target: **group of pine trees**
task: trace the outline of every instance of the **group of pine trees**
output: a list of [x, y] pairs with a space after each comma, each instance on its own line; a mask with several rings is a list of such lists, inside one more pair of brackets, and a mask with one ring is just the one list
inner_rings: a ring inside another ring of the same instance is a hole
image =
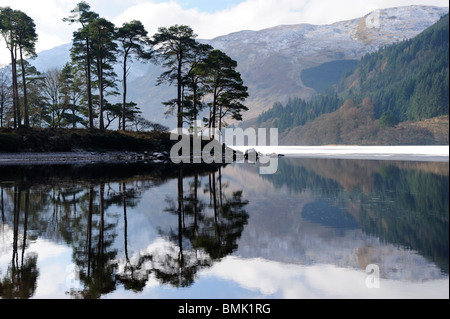
[[[140, 21], [134, 20], [118, 27], [92, 10], [87, 2], [80, 2], [63, 21], [80, 26], [73, 34], [71, 52], [71, 61], [66, 63], [62, 68], [52, 68], [42, 74], [27, 61], [36, 56], [35, 47], [37, 40], [36, 27], [32, 19], [21, 11], [5, 7], [0, 7], [0, 32], [11, 55], [11, 67], [0, 69], [0, 127], [81, 127], [107, 129], [114, 120], [118, 120], [118, 129], [125, 130], [134, 124], [138, 128], [158, 127], [158, 125], [143, 118], [139, 107], [133, 102], [127, 100], [127, 78], [130, 64], [134, 60], [149, 61], [163, 66], [165, 70], [157, 80], [157, 85], [164, 83], [177, 86], [177, 96], [163, 103], [167, 108], [166, 114], [175, 114], [177, 121], [177, 127], [181, 128], [185, 125], [192, 126], [203, 110], [208, 115], [202, 118], [205, 125], [214, 128], [226, 125], [225, 118], [242, 119], [242, 112], [248, 109], [243, 103], [248, 96], [247, 89], [236, 69], [237, 63], [223, 52], [196, 40], [197, 36], [189, 26], [181, 25], [159, 28], [157, 33], [150, 37]], [[113, 104], [107, 101], [107, 97], [122, 94], [122, 102]], [[122, 75], [117, 76], [114, 66], [121, 64]], [[117, 83], [121, 81], [121, 94]]]
[[[22, 114], [19, 102], [19, 76], [17, 68], [17, 64], [19, 61], [23, 92], [23, 125], [29, 126], [29, 109], [27, 95], [27, 86], [25, 64], [24, 56], [36, 56], [35, 45], [37, 39], [37, 35], [34, 21], [27, 15], [21, 11], [12, 9], [7, 7], [0, 9], [0, 31], [5, 41], [11, 57], [12, 80], [11, 87], [11, 93], [13, 102], [12, 107], [14, 126], [15, 128], [22, 123]], [[4, 104], [2, 100], [1, 109], [3, 113], [4, 108]]]

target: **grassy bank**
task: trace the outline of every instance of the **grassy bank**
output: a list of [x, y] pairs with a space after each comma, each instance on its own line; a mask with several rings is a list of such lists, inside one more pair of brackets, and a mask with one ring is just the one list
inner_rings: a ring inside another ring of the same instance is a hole
[[359, 145], [448, 145], [449, 141], [449, 116], [446, 115], [415, 122], [401, 122], [395, 125], [388, 127], [379, 125], [379, 120], [374, 118], [371, 107], [363, 106], [357, 107], [353, 107], [341, 108], [337, 111], [322, 116], [302, 126], [295, 127], [280, 136], [280, 144], [285, 145], [321, 145], [336, 144]]
[[147, 151], [160, 151], [169, 150], [173, 144], [168, 133], [160, 132], [128, 132], [100, 130], [78, 129], [50, 129], [21, 128], [19, 129], [0, 129], [0, 152], [60, 152], [83, 151], [130, 151], [134, 152]]

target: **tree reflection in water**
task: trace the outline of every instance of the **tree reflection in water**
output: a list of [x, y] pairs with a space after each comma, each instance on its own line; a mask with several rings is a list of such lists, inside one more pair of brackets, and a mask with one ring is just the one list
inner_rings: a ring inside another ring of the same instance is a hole
[[[0, 285], [0, 296], [3, 298], [27, 298], [32, 297], [37, 287], [36, 283], [39, 273], [37, 266], [37, 255], [33, 253], [24, 254], [27, 246], [27, 231], [28, 215], [30, 203], [29, 199], [30, 195], [29, 189], [22, 191], [22, 185], [15, 185], [12, 190], [13, 204], [13, 229], [12, 256], [11, 261], [5, 276], [1, 278]], [[2, 223], [5, 219], [5, 214], [4, 191], [2, 187], [1, 192], [1, 201]], [[23, 226], [22, 238], [20, 239], [19, 227], [21, 210], [23, 210]], [[21, 207], [22, 201], [24, 205], [23, 209]]]
[[[215, 260], [222, 258], [237, 248], [237, 242], [249, 217], [244, 208], [247, 203], [243, 198], [242, 191], [227, 193], [222, 190], [220, 167], [195, 167], [191, 166], [153, 167], [97, 167], [40, 167], [37, 171], [27, 167], [1, 168], [0, 179], [2, 226], [13, 229], [11, 262], [6, 273], [0, 273], [0, 297], [5, 298], [31, 298], [35, 293], [39, 271], [37, 267], [38, 254], [25, 251], [31, 236], [27, 236], [28, 229], [32, 229], [32, 239], [46, 238], [72, 246], [72, 257], [80, 283], [80, 287], [68, 287], [67, 294], [74, 298], [98, 298], [115, 290], [120, 284], [126, 289], [138, 292], [143, 290], [151, 275], [161, 283], [181, 287], [189, 286], [194, 282], [199, 269], [211, 266]], [[174, 228], [159, 228], [160, 236], [166, 240], [165, 248], [144, 252], [133, 258], [129, 257], [127, 209], [138, 206], [143, 193], [174, 178], [177, 182], [176, 196], [167, 195], [165, 213], [177, 215], [178, 225]], [[124, 258], [118, 256], [117, 240], [119, 219], [123, 220]], [[202, 189], [199, 176], [209, 176], [209, 185]], [[210, 193], [211, 202], [207, 203], [198, 195], [201, 191]], [[121, 207], [121, 212], [113, 211], [110, 206]]]
[[[232, 253], [237, 247], [237, 240], [240, 236], [248, 219], [248, 214], [243, 208], [248, 202], [242, 198], [242, 191], [233, 192], [228, 196], [223, 193], [221, 183], [216, 184], [216, 172], [209, 173], [209, 184], [205, 190], [210, 192], [210, 203], [208, 204], [198, 198], [199, 183], [197, 174], [195, 175], [186, 195], [184, 191], [183, 176], [183, 166], [180, 166], [178, 180], [178, 194], [176, 202], [171, 198], [167, 198], [168, 207], [165, 211], [178, 216], [178, 229], [160, 230], [160, 234], [172, 242], [177, 243], [178, 247], [173, 246], [172, 251], [158, 251], [154, 257], [152, 268], [156, 277], [163, 283], [167, 283], [177, 287], [185, 287], [190, 285], [194, 282], [197, 271], [203, 267], [210, 267], [214, 261]], [[218, 168], [218, 179], [221, 180], [221, 168]]]

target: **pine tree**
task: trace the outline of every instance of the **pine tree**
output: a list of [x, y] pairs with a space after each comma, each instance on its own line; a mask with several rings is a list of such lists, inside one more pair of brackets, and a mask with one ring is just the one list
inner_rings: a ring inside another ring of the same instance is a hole
[[[206, 93], [204, 88], [201, 67], [205, 60], [213, 49], [212, 46], [205, 44], [197, 43], [193, 50], [190, 62], [190, 67], [184, 79], [183, 100], [183, 115], [188, 122], [195, 125], [198, 116], [205, 106], [202, 100]], [[187, 94], [185, 90], [190, 90], [191, 94]]]
[[[113, 63], [116, 62], [117, 44], [114, 40], [116, 35], [114, 25], [109, 21], [104, 18], [98, 18], [89, 23], [88, 27], [91, 40], [91, 53], [96, 66], [98, 93], [99, 91], [99, 129], [105, 129], [104, 120], [105, 97], [108, 88], [115, 88], [115, 82], [110, 78], [114, 78], [116, 75], [113, 70]], [[111, 93], [115, 94], [116, 92]]]
[[12, 99], [11, 88], [10, 90], [11, 84], [11, 80], [7, 75], [7, 70], [7, 68], [0, 69], [0, 128], [4, 127], [6, 115], [8, 111], [9, 107], [12, 102], [11, 99]]
[[87, 95], [88, 113], [89, 128], [94, 128], [94, 116], [92, 94], [92, 79], [91, 72], [93, 66], [92, 49], [91, 51], [92, 41], [88, 26], [100, 16], [96, 13], [90, 10], [90, 6], [86, 2], [82, 1], [71, 11], [71, 15], [68, 17], [63, 19], [63, 21], [71, 23], [80, 23], [81, 27], [73, 33], [73, 42], [71, 50], [71, 55], [72, 63], [85, 73]]
[[26, 74], [24, 60], [25, 56], [30, 57], [35, 56], [35, 44], [37, 41], [37, 36], [34, 21], [30, 17], [20, 10], [14, 10], [9, 7], [2, 7], [0, 10], [0, 31], [10, 52], [11, 58], [12, 77], [13, 85], [14, 123], [14, 127], [21, 126], [21, 115], [18, 91], [17, 66], [18, 57], [16, 52], [18, 51], [21, 64], [24, 102], [24, 126], [29, 127], [29, 114], [26, 85], [25, 76]]
[[20, 57], [22, 73], [23, 90], [24, 112], [24, 126], [29, 128], [29, 109], [27, 92], [26, 79], [26, 73], [24, 60], [26, 55], [28, 58], [36, 56], [35, 45], [37, 41], [37, 37], [36, 28], [34, 21], [29, 16], [19, 10], [17, 13], [18, 15], [19, 23], [17, 31], [17, 39]]
[[159, 28], [157, 33], [153, 37], [151, 42], [155, 49], [157, 63], [161, 64], [168, 69], [159, 76], [157, 84], [166, 83], [175, 84], [177, 88], [177, 97], [167, 102], [163, 103], [171, 108], [176, 107], [177, 127], [182, 129], [183, 125], [183, 92], [184, 80], [189, 68], [189, 64], [192, 56], [192, 52], [196, 45], [195, 39], [197, 36], [189, 26], [183, 25], [175, 25], [168, 28], [164, 27]]
[[[25, 71], [25, 84], [27, 88], [27, 101], [29, 112], [29, 126], [41, 126], [43, 120], [46, 113], [46, 101], [42, 94], [43, 88], [43, 76], [35, 67], [25, 60], [23, 63]], [[24, 77], [22, 75], [21, 67], [17, 72], [19, 80], [18, 82], [19, 86], [23, 86]], [[23, 101], [24, 97], [23, 95], [19, 96], [19, 100]]]
[[242, 120], [242, 112], [249, 109], [242, 103], [248, 96], [248, 89], [243, 83], [240, 73], [236, 71], [237, 63], [222, 51], [218, 50], [213, 50], [201, 66], [201, 73], [207, 86], [208, 93], [212, 95], [210, 123], [210, 128], [215, 129], [217, 124], [220, 132], [223, 124], [223, 120], [226, 116], [230, 116], [236, 120]]
[[76, 129], [78, 123], [85, 125], [85, 119], [81, 115], [84, 110], [83, 104], [82, 104], [84, 89], [84, 85], [82, 77], [70, 63], [66, 63], [61, 70], [62, 92], [64, 96], [65, 103], [67, 103], [67, 112], [63, 114], [63, 126], [68, 126]]
[[123, 90], [122, 113], [121, 117], [122, 119], [121, 126], [122, 130], [126, 129], [126, 117], [127, 109], [126, 111], [127, 102], [126, 98], [127, 92], [127, 72], [128, 74], [127, 62], [131, 61], [132, 56], [140, 60], [149, 60], [152, 56], [151, 51], [146, 51], [145, 46], [149, 44], [150, 40], [147, 35], [148, 34], [143, 25], [140, 21], [134, 20], [128, 23], [124, 23], [122, 27], [117, 30], [117, 39], [121, 45], [121, 53], [123, 57], [122, 63], [123, 77]]

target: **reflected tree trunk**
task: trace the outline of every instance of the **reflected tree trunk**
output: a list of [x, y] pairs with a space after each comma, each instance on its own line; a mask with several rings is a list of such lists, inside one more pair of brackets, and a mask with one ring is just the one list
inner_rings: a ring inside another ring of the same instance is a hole
[[213, 206], [214, 215], [215, 229], [216, 235], [219, 239], [220, 237], [220, 228], [218, 222], [218, 206], [216, 188], [216, 183], [215, 172], [214, 172], [212, 173], [211, 174], [212, 186]]
[[90, 277], [91, 273], [91, 255], [92, 235], [92, 228], [93, 208], [93, 204], [94, 190], [92, 185], [90, 185], [89, 190], [89, 194], [88, 215], [87, 236], [87, 247], [86, 249], [88, 257], [88, 269], [87, 276]]
[[222, 179], [221, 168], [220, 166], [218, 170], [219, 178], [218, 176], [219, 184], [219, 195], [220, 205], [222, 208], [223, 204], [222, 197], [223, 199], [222, 192]]
[[127, 243], [127, 193], [126, 184], [127, 183], [123, 182], [122, 190], [123, 194], [123, 207], [124, 227], [124, 246], [126, 261], [128, 265], [130, 263], [128, 254]]
[[104, 258], [103, 259], [104, 251], [104, 190], [105, 186], [102, 182], [102, 184], [100, 184], [100, 188], [99, 209], [100, 216], [99, 225], [99, 230], [98, 251], [98, 256], [101, 262], [101, 268], [103, 268], [103, 264]]
[[29, 210], [29, 199], [30, 191], [28, 188], [25, 193], [25, 199], [24, 218], [24, 224], [22, 249], [21, 265], [21, 269], [23, 269], [24, 255], [25, 250], [26, 246], [27, 232], [28, 214]]
[[193, 206], [194, 224], [194, 233], [197, 237], [198, 235], [198, 215], [197, 217], [198, 211], [198, 174], [195, 174], [194, 179], [194, 199]]
[[18, 234], [20, 209], [21, 195], [21, 191], [20, 187], [16, 186], [14, 186], [14, 218], [13, 225], [13, 246], [12, 265], [14, 269], [16, 269], [18, 265], [18, 258], [17, 254], [18, 244]]
[[0, 187], [0, 208], [2, 216], [2, 224], [6, 223], [5, 222], [4, 205], [4, 191], [3, 187]]
[[77, 218], [77, 210], [76, 199], [76, 195], [74, 191], [72, 200], [73, 204], [73, 208], [74, 218]]
[[12, 248], [13, 248], [11, 264], [6, 273], [6, 280], [2, 280], [0, 284], [0, 297], [9, 299], [18, 298], [24, 299], [33, 296], [36, 288], [36, 283], [39, 273], [36, 266], [37, 262], [37, 255], [32, 253], [25, 256], [25, 252], [27, 244], [27, 239], [28, 219], [30, 204], [30, 189], [25, 190], [24, 206], [23, 210], [24, 214], [22, 246], [21, 258], [19, 263], [19, 256], [18, 251], [19, 247], [19, 232], [20, 216], [22, 201], [22, 195], [23, 191], [20, 185], [15, 185], [13, 188], [13, 237]]
[[209, 184], [208, 183], [209, 187], [210, 201], [210, 205], [212, 205], [212, 198], [213, 200], [212, 193], [213, 195], [212, 186], [211, 174], [212, 173], [208, 174]]
[[179, 250], [179, 254], [178, 258], [179, 262], [181, 268], [184, 262], [183, 257], [182, 235], [183, 233], [183, 221], [184, 217], [183, 206], [183, 198], [184, 194], [183, 185], [183, 165], [181, 162], [179, 167], [178, 186], [178, 232]]

